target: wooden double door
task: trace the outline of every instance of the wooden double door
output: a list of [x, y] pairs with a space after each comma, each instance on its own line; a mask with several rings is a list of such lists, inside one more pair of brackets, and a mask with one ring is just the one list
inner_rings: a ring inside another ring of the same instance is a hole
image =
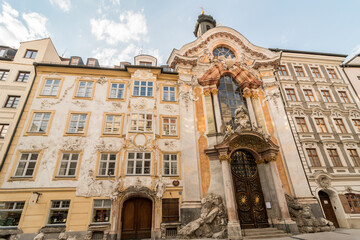
[[122, 226], [121, 239], [136, 239], [151, 238], [152, 213], [152, 201], [146, 198], [137, 197], [126, 200], [123, 205], [122, 216]]
[[267, 214], [258, 171], [256, 163], [254, 158], [250, 152], [239, 150], [234, 152], [231, 156], [231, 168], [233, 180], [235, 191], [235, 196], [237, 204], [238, 210], [238, 215], [240, 222], [241, 228], [260, 228], [269, 227]]

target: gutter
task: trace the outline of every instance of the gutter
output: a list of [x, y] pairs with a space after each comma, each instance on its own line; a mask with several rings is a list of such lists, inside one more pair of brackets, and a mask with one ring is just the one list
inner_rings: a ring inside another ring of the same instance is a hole
[[7, 147], [3, 158], [0, 165], [0, 172], [1, 172], [5, 162], [7, 156], [12, 142], [16, 132], [18, 128], [18, 126], [22, 117], [24, 110], [29, 98], [29, 96], [32, 90], [35, 80], [37, 76], [36, 65], [35, 61], [33, 64], [34, 66], [34, 70], [35, 72], [33, 80], [30, 87], [24, 103], [20, 113], [19, 117], [17, 121], [13, 132]]

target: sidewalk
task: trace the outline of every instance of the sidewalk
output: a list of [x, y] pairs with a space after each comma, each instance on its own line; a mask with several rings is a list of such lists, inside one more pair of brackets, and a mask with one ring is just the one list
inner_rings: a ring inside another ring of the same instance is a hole
[[278, 238], [271, 238], [271, 240], [360, 240], [360, 229], [349, 229], [339, 228], [332, 232], [326, 232], [312, 233], [306, 234], [294, 235], [290, 237]]

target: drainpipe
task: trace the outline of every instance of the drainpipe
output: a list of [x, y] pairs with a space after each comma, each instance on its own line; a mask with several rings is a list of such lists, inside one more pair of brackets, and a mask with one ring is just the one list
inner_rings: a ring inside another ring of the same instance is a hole
[[0, 172], [1, 172], [10, 148], [12, 142], [16, 132], [18, 128], [19, 123], [21, 119], [27, 102], [31, 91], [32, 91], [33, 86], [37, 75], [36, 66], [37, 65], [35, 61], [33, 64], [34, 68], [34, 72], [35, 72], [33, 80], [30, 87], [24, 103], [20, 113], [19, 117], [17, 121], [13, 132], [8, 145], [6, 149], [5, 153], [0, 165]]

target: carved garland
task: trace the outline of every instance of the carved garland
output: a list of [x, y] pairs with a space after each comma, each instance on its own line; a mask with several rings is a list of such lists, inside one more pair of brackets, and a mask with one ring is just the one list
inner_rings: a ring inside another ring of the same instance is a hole
[[242, 40], [230, 33], [224, 32], [218, 32], [213, 34], [208, 37], [203, 41], [196, 46], [190, 49], [185, 52], [184, 56], [187, 56], [192, 53], [196, 53], [198, 50], [202, 48], [209, 42], [213, 39], [218, 37], [222, 37], [229, 38], [232, 40], [233, 40], [238, 43], [245, 52], [250, 53], [251, 56], [255, 56], [264, 59], [270, 59], [261, 53], [253, 50], [248, 47], [244, 44]]

